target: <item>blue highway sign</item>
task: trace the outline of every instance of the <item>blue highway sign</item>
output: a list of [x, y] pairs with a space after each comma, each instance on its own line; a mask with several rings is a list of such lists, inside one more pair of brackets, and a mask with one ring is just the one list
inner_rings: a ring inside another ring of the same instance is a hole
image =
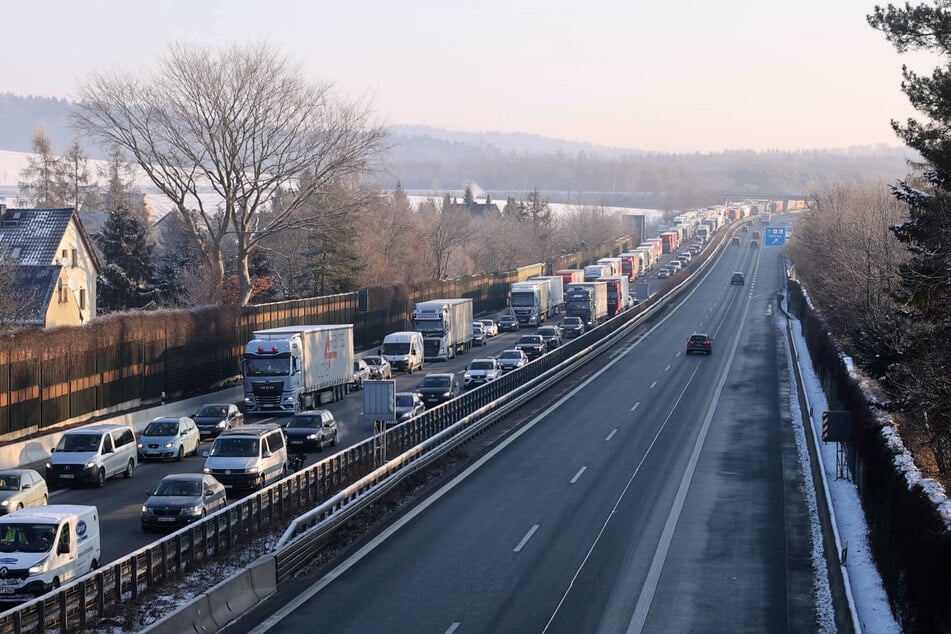
[[764, 242], [765, 246], [784, 246], [786, 239], [786, 228], [781, 226], [779, 227], [766, 227], [765, 229]]

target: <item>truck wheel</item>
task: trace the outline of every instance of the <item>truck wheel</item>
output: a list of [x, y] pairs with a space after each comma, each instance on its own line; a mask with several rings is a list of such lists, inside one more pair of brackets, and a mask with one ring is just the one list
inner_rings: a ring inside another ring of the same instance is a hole
[[99, 564], [98, 560], [94, 559], [91, 561], [90, 572], [92, 572], [96, 570], [99, 566]]
[[97, 477], [97, 481], [96, 483], [99, 488], [103, 488], [106, 478], [104, 469], [100, 468]]

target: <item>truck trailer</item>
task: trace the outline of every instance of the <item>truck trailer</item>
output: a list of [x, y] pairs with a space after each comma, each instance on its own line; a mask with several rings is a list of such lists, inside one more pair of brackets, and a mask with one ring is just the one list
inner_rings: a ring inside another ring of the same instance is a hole
[[618, 275], [607, 276], [598, 281], [606, 282], [607, 288], [607, 296], [608, 318], [612, 317], [628, 307], [629, 299], [629, 280], [624, 274]]
[[469, 298], [454, 298], [431, 300], [416, 304], [412, 317], [414, 330], [422, 333], [424, 345], [424, 359], [429, 360], [447, 360], [459, 354], [464, 354], [470, 350], [473, 338], [473, 301]]
[[509, 300], [512, 312], [521, 324], [538, 326], [547, 319], [550, 309], [550, 285], [548, 280], [535, 280], [515, 283], [511, 287]]
[[626, 252], [620, 254], [619, 257], [621, 259], [622, 269], [622, 274], [626, 275], [630, 281], [636, 280], [641, 271], [641, 266], [640, 266], [642, 255], [634, 252]]
[[291, 414], [343, 398], [352, 379], [354, 358], [353, 347], [353, 326], [349, 324], [335, 325], [308, 325], [280, 327], [253, 332], [253, 339], [246, 344], [241, 366], [244, 377], [244, 402], [246, 414]]
[[566, 316], [572, 316], [579, 317], [585, 324], [587, 329], [596, 326], [608, 319], [607, 283], [598, 281], [575, 283], [570, 284], [566, 290]]
[[557, 274], [552, 276], [536, 276], [528, 279], [531, 281], [547, 281], [549, 284], [549, 315], [555, 315], [563, 312], [564, 302], [564, 281], [562, 277]]
[[610, 272], [606, 273], [606, 275], [620, 275], [623, 271], [622, 259], [618, 257], [606, 257], [598, 260], [597, 264], [605, 265], [610, 267]]
[[564, 287], [571, 283], [580, 282], [584, 281], [584, 269], [561, 269], [554, 272], [555, 275], [561, 276], [564, 282]]
[[612, 274], [610, 265], [598, 264], [591, 265], [585, 266], [584, 271], [584, 282], [590, 282], [595, 281], [606, 275]]

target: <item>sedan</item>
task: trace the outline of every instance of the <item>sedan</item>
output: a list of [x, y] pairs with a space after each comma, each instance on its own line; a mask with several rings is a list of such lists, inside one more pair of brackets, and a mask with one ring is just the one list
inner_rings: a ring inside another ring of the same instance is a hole
[[712, 339], [706, 333], [694, 333], [687, 339], [686, 350], [686, 354], [696, 353], [709, 355], [712, 354]]
[[659, 279], [663, 279], [671, 277], [671, 272], [669, 268], [664, 267], [658, 270], [657, 277]]
[[426, 407], [433, 407], [452, 399], [460, 393], [460, 389], [458, 381], [455, 375], [451, 373], [436, 373], [432, 374], [427, 374], [421, 381], [416, 390]]
[[370, 378], [374, 380], [392, 379], [392, 367], [387, 359], [382, 356], [368, 356], [363, 359], [368, 365], [370, 373]]
[[502, 315], [498, 321], [498, 326], [500, 331], [511, 332], [517, 332], [519, 329], [519, 324], [517, 318], [513, 315]]
[[357, 390], [362, 390], [364, 381], [371, 379], [369, 364], [363, 359], [358, 359], [353, 362], [353, 372], [351, 384], [351, 388]]
[[544, 340], [540, 335], [523, 335], [516, 344], [516, 348], [522, 350], [530, 360], [532, 360], [543, 355], [546, 351], [547, 345]]
[[522, 367], [528, 363], [529, 359], [522, 350], [516, 349], [508, 349], [502, 351], [496, 358], [500, 367], [503, 372], [508, 372]]
[[487, 337], [493, 337], [498, 336], [499, 332], [499, 328], [495, 321], [491, 319], [480, 319], [479, 322], [483, 324], [485, 329]]
[[536, 329], [536, 334], [542, 337], [546, 344], [546, 350], [553, 350], [562, 344], [562, 337], [560, 329], [556, 326], [544, 326]]
[[139, 456], [143, 459], [154, 459], [173, 458], [180, 461], [187, 455], [197, 455], [200, 442], [200, 433], [193, 419], [186, 417], [159, 417], [150, 422], [142, 433], [138, 446]]
[[229, 430], [244, 424], [244, 416], [234, 403], [212, 403], [202, 405], [196, 413], [191, 417], [198, 428], [201, 438], [214, 438], [223, 431]]
[[45, 481], [39, 473], [31, 469], [11, 469], [0, 471], [0, 516], [26, 507], [44, 505], [48, 504], [48, 488]]
[[325, 445], [335, 446], [337, 441], [337, 425], [332, 413], [325, 409], [296, 412], [283, 427], [287, 442], [288, 449], [294, 449], [302, 451], [311, 447], [321, 452]]
[[473, 324], [472, 333], [473, 336], [472, 345], [486, 346], [488, 336], [483, 325], [477, 322]]
[[425, 406], [420, 396], [414, 392], [398, 392], [395, 394], [396, 408], [396, 423], [402, 423], [420, 414], [425, 410]]
[[141, 526], [144, 531], [166, 528], [171, 529], [178, 528], [197, 520], [227, 505], [225, 487], [213, 476], [205, 474], [171, 474], [162, 479], [146, 501], [141, 510]]

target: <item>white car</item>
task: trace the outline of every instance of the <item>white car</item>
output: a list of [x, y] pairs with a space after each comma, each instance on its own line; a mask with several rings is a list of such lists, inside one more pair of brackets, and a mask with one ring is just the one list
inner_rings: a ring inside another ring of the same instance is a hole
[[495, 358], [482, 358], [480, 359], [474, 359], [469, 365], [464, 374], [464, 387], [468, 389], [488, 382], [497, 379], [502, 373], [501, 367]]
[[659, 269], [657, 274], [657, 278], [661, 279], [668, 278], [671, 276], [671, 272], [668, 268], [664, 267], [664, 268]]
[[0, 516], [26, 507], [44, 505], [48, 504], [48, 489], [45, 481], [39, 473], [31, 469], [10, 469], [0, 471]]
[[503, 373], [517, 369], [527, 364], [530, 361], [523, 351], [518, 349], [505, 349], [496, 358]]
[[487, 337], [493, 337], [498, 336], [499, 332], [499, 328], [497, 323], [492, 319], [480, 319], [479, 322], [483, 324]]
[[138, 445], [138, 452], [141, 459], [154, 459], [173, 458], [180, 461], [187, 455], [197, 455], [200, 442], [200, 433], [193, 419], [186, 417], [159, 417], [150, 422], [141, 435]]

